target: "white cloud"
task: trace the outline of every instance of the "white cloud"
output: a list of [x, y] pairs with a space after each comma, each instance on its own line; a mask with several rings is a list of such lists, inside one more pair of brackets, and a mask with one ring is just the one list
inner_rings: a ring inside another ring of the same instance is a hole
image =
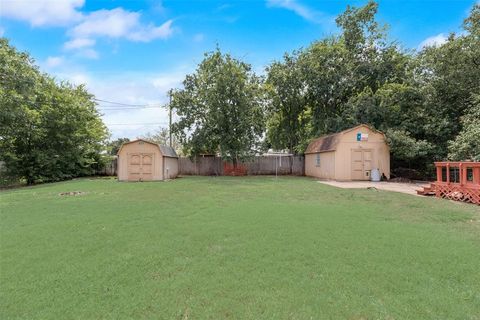
[[[93, 49], [97, 38], [122, 38], [136, 42], [149, 42], [156, 39], [166, 39], [173, 35], [174, 30], [172, 26], [174, 20], [169, 20], [160, 25], [142, 23], [140, 12], [126, 10], [120, 7], [109, 10], [104, 9], [86, 13], [79, 11], [85, 5], [85, 0], [0, 0], [0, 16], [18, 20], [27, 21], [33, 26], [70, 26], [68, 33], [70, 39], [62, 45], [65, 50], [75, 50], [77, 56], [95, 59], [99, 57], [98, 52]], [[4, 32], [0, 26], [0, 34]], [[161, 1], [158, 8], [161, 8]]]
[[426, 38], [424, 41], [422, 41], [418, 47], [419, 50], [424, 49], [422, 48], [433, 46], [440, 46], [447, 42], [447, 38], [448, 39], [446, 35], [442, 33], [440, 33], [440, 34]]
[[203, 33], [198, 33], [194, 35], [193, 40], [195, 42], [201, 42], [203, 41], [205, 37]]
[[125, 10], [121, 8], [116, 8], [111, 10], [101, 10], [95, 11], [86, 16], [82, 22], [74, 27], [70, 32], [74, 39], [86, 39], [94, 37], [125, 38], [134, 41], [140, 41], [147, 42], [158, 38], [165, 39], [172, 35], [173, 31], [171, 27], [172, 21], [171, 19], [160, 26], [156, 26], [152, 24], [144, 25], [140, 22], [140, 13]]
[[96, 41], [94, 39], [84, 38], [76, 38], [69, 41], [68, 41], [64, 44], [64, 48], [68, 50], [75, 49], [77, 49], [94, 46]]
[[96, 40], [87, 38], [76, 38], [69, 41], [65, 42], [63, 48], [68, 51], [75, 50], [75, 56], [90, 59], [98, 59], [99, 55], [97, 51], [91, 47], [95, 46]]
[[321, 12], [315, 10], [299, 3], [298, 1], [294, 0], [267, 0], [267, 6], [272, 7], [283, 8], [292, 11], [296, 14], [309, 21], [318, 23], [323, 22], [329, 19]]
[[125, 36], [129, 31], [132, 28], [138, 23], [139, 13], [126, 11], [120, 8], [109, 10], [101, 10], [95, 11], [86, 16], [83, 22], [74, 27], [71, 33], [75, 38], [86, 38], [92, 36], [105, 36], [115, 38]]
[[45, 64], [47, 68], [53, 68], [61, 66], [63, 63], [64, 65], [64, 57], [58, 56], [49, 56], [46, 60]]
[[57, 76], [61, 79], [63, 79], [67, 80], [76, 85], [87, 85], [91, 83], [91, 79], [86, 73], [80, 72], [75, 72], [71, 74], [63, 74], [61, 73]]
[[[116, 75], [115, 80], [111, 79], [96, 80], [92, 91], [96, 96], [105, 100], [120, 102], [128, 104], [145, 104], [157, 107], [165, 105], [168, 102], [167, 91], [172, 88], [179, 87], [185, 76], [185, 72], [178, 71], [174, 71], [170, 73], [154, 74], [147, 75], [131, 74]], [[108, 110], [105, 108], [102, 110], [104, 123], [106, 123], [114, 138], [119, 137], [137, 138], [160, 127], [168, 127], [168, 114], [165, 108], [126, 109], [121, 111], [121, 105], [119, 110]], [[154, 123], [156, 125], [141, 125]]]
[[77, 10], [83, 6], [86, 0], [62, 0], [58, 1], [52, 0], [0, 0], [0, 16], [29, 22], [33, 26], [62, 26], [77, 22], [82, 18], [82, 14]]
[[147, 26], [139, 28], [139, 29], [130, 33], [127, 38], [133, 41], [148, 42], [157, 38], [161, 39], [165, 39], [170, 37], [173, 33], [172, 24], [174, 20], [169, 20], [157, 27], [151, 24]]
[[179, 71], [175, 72], [164, 74], [155, 75], [151, 80], [150, 83], [155, 87], [157, 91], [166, 93], [169, 90], [174, 87], [179, 87], [184, 79], [185, 79], [186, 73], [184, 72]]
[[[80, 70], [69, 73], [70, 67], [65, 69], [63, 73], [57, 69], [54, 73], [60, 79], [68, 80], [77, 85], [85, 84], [88, 90], [99, 99], [123, 103], [125, 104], [159, 106], [165, 105], [168, 101], [167, 91], [172, 88], [180, 87], [181, 83], [185, 77], [193, 68], [181, 66], [169, 72], [163, 73], [141, 73], [123, 72], [112, 74], [90, 73]], [[104, 103], [100, 104], [114, 109], [100, 108], [103, 120], [111, 132], [113, 138], [123, 137], [134, 138], [141, 136], [160, 127], [166, 127], [168, 123], [168, 114], [165, 108], [125, 109], [121, 106]], [[141, 125], [146, 123], [160, 123], [157, 125]], [[110, 125], [112, 124], [123, 124], [121, 125]]]
[[87, 49], [82, 49], [76, 53], [77, 56], [82, 57], [89, 59], [97, 59], [99, 58], [99, 54], [96, 50], [89, 48]]
[[126, 10], [122, 8], [116, 8], [111, 10], [98, 10], [84, 16], [81, 22], [68, 31], [71, 39], [64, 43], [64, 50], [77, 50], [77, 56], [93, 59], [97, 59], [100, 55], [93, 48], [96, 42], [96, 38], [101, 38], [101, 37], [117, 39], [122, 38], [136, 42], [149, 42], [155, 39], [164, 39], [168, 38], [173, 34], [173, 30], [172, 26], [173, 20], [169, 20], [159, 26], [152, 24], [145, 25], [140, 21], [141, 15], [139, 12], [134, 12]]

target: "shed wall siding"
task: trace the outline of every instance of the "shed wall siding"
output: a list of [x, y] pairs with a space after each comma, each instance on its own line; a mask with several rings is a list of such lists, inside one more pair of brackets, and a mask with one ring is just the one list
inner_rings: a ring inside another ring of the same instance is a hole
[[[305, 154], [305, 175], [324, 179], [347, 180], [352, 180], [352, 150], [371, 150], [371, 168], [378, 168], [381, 174], [384, 174], [389, 180], [390, 176], [390, 151], [383, 134], [372, 130], [366, 126], [360, 126], [353, 130], [345, 132], [337, 136], [336, 150], [329, 152], [321, 152], [321, 162], [319, 167], [316, 166], [316, 153]], [[369, 134], [367, 141], [357, 141], [357, 133]]]
[[324, 179], [335, 179], [335, 152], [324, 152], [320, 153], [320, 166], [316, 166], [316, 161], [317, 153], [309, 154], [305, 154], [305, 175], [319, 178]]
[[177, 177], [178, 176], [179, 168], [178, 158], [164, 157], [164, 175], [165, 179], [172, 179]]
[[[339, 144], [337, 145], [335, 180], [352, 180], [352, 150], [357, 149], [372, 150], [372, 168], [378, 168], [381, 174], [383, 173], [389, 180], [390, 176], [390, 152], [388, 146], [385, 141], [383, 134], [371, 131], [367, 128], [361, 128], [361, 129], [345, 133], [341, 138]], [[368, 133], [368, 141], [356, 141], [358, 132], [364, 133]]]
[[163, 180], [163, 158], [158, 147], [152, 144], [143, 142], [145, 143], [135, 143], [125, 144], [122, 148], [118, 156], [118, 181], [128, 181], [128, 162], [129, 154], [141, 153], [152, 154], [154, 155], [154, 161], [152, 173], [152, 180]]

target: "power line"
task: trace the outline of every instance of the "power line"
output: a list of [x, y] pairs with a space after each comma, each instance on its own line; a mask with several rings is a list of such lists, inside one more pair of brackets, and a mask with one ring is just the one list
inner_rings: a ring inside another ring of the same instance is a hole
[[[164, 106], [157, 104], [158, 105], [140, 104], [130, 104], [112, 101], [101, 99], [93, 98], [94, 101], [112, 104], [112, 106], [106, 105], [101, 105], [97, 104], [96, 107], [101, 111], [129, 110], [152, 109], [156, 108], [157, 109], [164, 108]], [[105, 123], [106, 127], [113, 126], [153, 126], [168, 125], [168, 122], [151, 122], [149, 123]], [[22, 79], [8, 75], [0, 73], [0, 80], [4, 80], [6, 78], [14, 79], [26, 82], [27, 79]], [[54, 106], [59, 103], [53, 103], [50, 101], [34, 101], [30, 100], [27, 102], [35, 104], [36, 103], [49, 105]], [[122, 106], [124, 107], [117, 107]]]
[[[128, 104], [119, 102], [115, 102], [101, 99], [94, 98], [95, 102], [96, 101], [107, 103], [124, 106], [129, 107], [149, 107], [154, 106], [156, 105], [140, 104]], [[158, 106], [160, 106], [159, 104]]]
[[121, 123], [105, 124], [107, 126], [126, 126], [143, 125], [165, 125], [168, 123], [164, 122], [158, 122], [156, 123]]
[[111, 107], [99, 106], [97, 107], [101, 110], [108, 111], [114, 110], [112, 111], [121, 110], [132, 110], [150, 109], [161, 109], [165, 107], [158, 106], [140, 107]]
[[[100, 106], [98, 105], [96, 106], [105, 110], [119, 110], [140, 109], [159, 108], [164, 108], [165, 106], [158, 104], [131, 104], [113, 101], [102, 99], [97, 98], [93, 98], [94, 101], [106, 103], [114, 105], [112, 106]], [[0, 73], [0, 80], [7, 78], [18, 81], [26, 82], [30, 82], [35, 81], [32, 79], [25, 79], [10, 75], [11, 74], [4, 74]], [[41, 104], [51, 104], [46, 101], [42, 101]], [[37, 101], [28, 101], [31, 103], [37, 103]], [[116, 107], [117, 106], [124, 106], [124, 108]]]
[[[114, 105], [115, 106], [102, 106], [97, 104], [97, 108], [103, 111], [111, 110], [109, 111], [148, 109], [152, 109], [156, 108], [159, 109], [164, 107], [160, 105], [136, 104], [130, 104], [112, 101], [107, 100], [103, 99], [93, 98], [94, 101], [106, 103]], [[168, 123], [164, 122], [154, 122], [150, 123], [118, 123], [104, 124], [107, 126], [149, 126], [168, 125]], [[34, 83], [35, 79], [22, 78], [8, 74], [4, 74], [0, 73], [0, 82], [7, 79], [19, 81], [26, 83]], [[34, 103], [46, 104], [51, 106], [55, 106], [55, 104], [49, 101], [41, 101], [43, 102], [29, 100], [30, 103]], [[171, 110], [170, 108], [170, 123], [171, 121]], [[114, 107], [117, 106], [124, 106], [122, 107]], [[169, 124], [171, 127], [171, 123]]]

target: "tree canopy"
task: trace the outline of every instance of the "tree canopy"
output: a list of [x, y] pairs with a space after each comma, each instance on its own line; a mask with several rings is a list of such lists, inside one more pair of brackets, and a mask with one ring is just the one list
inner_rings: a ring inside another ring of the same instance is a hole
[[433, 161], [449, 159], [464, 160], [480, 158], [478, 147], [478, 99], [480, 92], [480, 4], [475, 4], [463, 25], [464, 32], [451, 34], [445, 44], [426, 47], [418, 52], [403, 49], [398, 42], [389, 40], [388, 27], [377, 20], [378, 3], [370, 0], [364, 7], [348, 7], [336, 20], [341, 33], [314, 42], [306, 48], [300, 48], [267, 66], [264, 80], [255, 75], [249, 65], [217, 50], [206, 54], [195, 73], [186, 77], [183, 88], [172, 93], [172, 105], [181, 119], [174, 125], [174, 131], [189, 154], [218, 153], [227, 159], [243, 158], [254, 153], [261, 139], [263, 148], [288, 150], [293, 153], [302, 153], [312, 138], [342, 130], [363, 123], [385, 132], [391, 148], [393, 168], [407, 167], [428, 175], [433, 172]]
[[279, 149], [288, 149], [301, 153], [311, 139], [320, 135], [336, 132], [361, 123], [365, 123], [385, 132], [391, 147], [393, 167], [410, 167], [427, 174], [432, 172], [433, 161], [446, 159], [465, 160], [479, 159], [478, 134], [480, 123], [478, 116], [478, 97], [480, 93], [480, 4], [475, 4], [463, 25], [464, 31], [459, 34], [451, 34], [445, 44], [427, 47], [418, 52], [404, 50], [397, 42], [388, 40], [388, 28], [376, 20], [378, 3], [371, 1], [361, 8], [349, 7], [336, 20], [341, 34], [313, 42], [310, 46], [285, 55], [283, 60], [276, 61], [266, 68], [267, 78], [269, 120], [267, 124], [266, 145]]
[[40, 72], [29, 55], [18, 51], [10, 45], [6, 39], [0, 38], [0, 160], [4, 162], [8, 175], [24, 179], [29, 184], [41, 181], [54, 181], [92, 173], [101, 160], [104, 143], [108, 133], [99, 115], [92, 95], [88, 93], [84, 86], [74, 86], [66, 82], [57, 83], [52, 77]]
[[[480, 4], [474, 4], [460, 34], [451, 33], [445, 43], [427, 47], [417, 51], [403, 49], [398, 42], [390, 40], [387, 26], [377, 20], [378, 3], [370, 1], [363, 7], [349, 7], [335, 19], [340, 32], [289, 53], [266, 67], [264, 77], [253, 73], [251, 65], [217, 49], [206, 54], [194, 73], [187, 75], [182, 88], [170, 91], [171, 108], [175, 109], [178, 119], [171, 128], [176, 149], [186, 155], [219, 154], [222, 158], [234, 161], [246, 159], [269, 147], [301, 155], [312, 138], [339, 131], [363, 123], [385, 132], [392, 152], [392, 168], [408, 167], [427, 175], [433, 172], [433, 160], [480, 160]], [[97, 110], [93, 96], [84, 87], [58, 81], [40, 71], [30, 56], [13, 48], [6, 39], [0, 38], [0, 160], [5, 163], [7, 174], [25, 179], [29, 183], [58, 180], [91, 173], [102, 162], [103, 152], [115, 153], [123, 139], [105, 143], [108, 133]], [[147, 135], [147, 139], [166, 144], [169, 132], [164, 129]]]
[[222, 53], [218, 50], [205, 54], [204, 60], [200, 63], [195, 73], [188, 75], [183, 83], [184, 88], [171, 92], [171, 105], [175, 110], [180, 120], [174, 124], [172, 129], [182, 144], [187, 155], [196, 155], [204, 153], [220, 154], [222, 158], [234, 161], [245, 159], [253, 155], [263, 133], [264, 129], [264, 108], [263, 89], [261, 79], [251, 70], [251, 66], [230, 56]]

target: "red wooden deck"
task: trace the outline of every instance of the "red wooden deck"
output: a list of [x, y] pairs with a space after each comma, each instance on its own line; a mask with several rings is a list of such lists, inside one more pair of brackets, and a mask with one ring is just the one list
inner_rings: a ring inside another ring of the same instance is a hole
[[472, 203], [480, 205], [480, 162], [435, 162], [437, 179], [432, 185], [436, 196], [453, 200]]

